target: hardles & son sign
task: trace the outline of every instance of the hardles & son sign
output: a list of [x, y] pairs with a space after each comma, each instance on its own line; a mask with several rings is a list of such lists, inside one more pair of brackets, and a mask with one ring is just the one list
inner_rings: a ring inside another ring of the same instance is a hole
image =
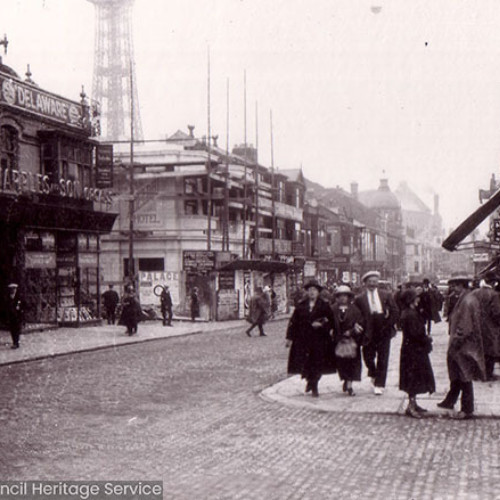
[[0, 76], [0, 102], [16, 108], [22, 110], [30, 112], [42, 117], [57, 121], [79, 129], [84, 129], [88, 126], [87, 119], [83, 111], [83, 107], [79, 104], [15, 80]]
[[112, 204], [112, 198], [111, 191], [103, 189], [82, 186], [80, 182], [76, 181], [61, 179], [56, 183], [51, 183], [48, 175], [11, 169], [5, 167], [0, 169], [0, 192], [16, 194], [49, 194], [76, 199], [83, 199], [108, 204]]

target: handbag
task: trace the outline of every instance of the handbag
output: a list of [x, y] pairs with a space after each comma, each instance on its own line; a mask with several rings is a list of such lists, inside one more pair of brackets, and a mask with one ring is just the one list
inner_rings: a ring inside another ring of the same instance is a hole
[[349, 337], [342, 337], [338, 342], [335, 347], [335, 355], [340, 358], [353, 359], [357, 357], [358, 347], [357, 343], [353, 338]]

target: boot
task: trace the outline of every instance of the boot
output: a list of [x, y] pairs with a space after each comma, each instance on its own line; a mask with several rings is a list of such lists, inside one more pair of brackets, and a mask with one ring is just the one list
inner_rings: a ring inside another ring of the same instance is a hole
[[312, 396], [316, 398], [319, 397], [318, 386], [318, 382], [314, 382], [313, 384], [312, 382], [311, 388]]
[[415, 399], [410, 399], [409, 402], [408, 406], [406, 410], [406, 415], [412, 417], [412, 418], [421, 419], [422, 415], [417, 411], [416, 407], [416, 403]]

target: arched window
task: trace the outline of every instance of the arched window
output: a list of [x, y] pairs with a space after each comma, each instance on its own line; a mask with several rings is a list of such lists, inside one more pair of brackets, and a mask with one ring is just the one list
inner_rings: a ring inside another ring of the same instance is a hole
[[18, 162], [19, 139], [18, 132], [13, 126], [5, 125], [0, 128], [0, 160], [2, 169], [13, 169], [17, 168]]

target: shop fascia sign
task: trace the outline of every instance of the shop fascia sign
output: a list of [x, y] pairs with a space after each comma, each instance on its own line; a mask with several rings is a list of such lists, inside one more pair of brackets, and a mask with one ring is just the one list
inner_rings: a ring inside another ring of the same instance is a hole
[[0, 101], [8, 106], [32, 113], [42, 117], [80, 129], [86, 129], [86, 123], [88, 117], [84, 117], [84, 111], [82, 105], [52, 94], [42, 90], [12, 79], [0, 76]]
[[48, 175], [6, 168], [1, 168], [0, 192], [19, 194], [48, 194], [58, 195], [66, 198], [81, 199], [108, 204], [112, 204], [112, 195], [110, 190], [82, 186], [80, 182], [76, 181], [61, 179], [56, 183], [51, 183]]

